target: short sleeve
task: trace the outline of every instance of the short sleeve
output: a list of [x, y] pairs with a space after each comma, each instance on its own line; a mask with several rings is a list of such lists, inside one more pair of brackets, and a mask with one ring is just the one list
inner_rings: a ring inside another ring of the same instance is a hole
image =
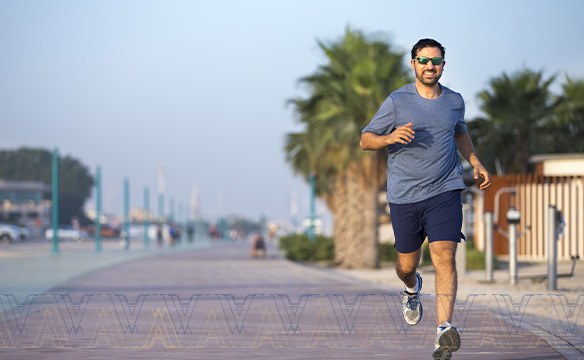
[[464, 119], [465, 113], [465, 105], [464, 101], [461, 96], [461, 98], [460, 99], [462, 103], [458, 120], [455, 126], [454, 131], [456, 135], [461, 135], [467, 132], [467, 129], [466, 124]]
[[379, 109], [370, 122], [362, 131], [362, 133], [369, 132], [374, 133], [378, 135], [386, 135], [392, 132], [395, 126], [395, 109], [393, 101], [390, 95], [384, 102]]

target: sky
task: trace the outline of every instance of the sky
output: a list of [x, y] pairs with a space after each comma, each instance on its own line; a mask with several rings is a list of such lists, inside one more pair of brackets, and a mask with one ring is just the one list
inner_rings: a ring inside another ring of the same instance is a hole
[[[307, 95], [297, 80], [314, 72], [325, 60], [316, 42], [339, 40], [347, 27], [367, 33], [385, 33], [393, 45], [407, 53], [420, 38], [432, 37], [446, 47], [446, 66], [440, 83], [462, 94], [466, 102], [467, 121], [481, 115], [476, 94], [488, 88], [489, 79], [528, 68], [557, 78], [555, 92], [566, 77], [584, 78], [584, 48], [574, 41], [583, 33], [584, 2], [576, 0], [536, 1], [511, 0], [418, 2], [365, 0], [225, 0], [203, 1], [92, 0], [78, 1], [0, 0], [0, 149], [15, 149], [23, 146], [59, 150], [60, 155], [70, 155], [85, 164], [93, 175], [101, 167], [104, 212], [122, 214], [124, 178], [130, 182], [130, 207], [144, 207], [144, 188], [150, 191], [150, 208], [157, 214], [158, 168], [165, 168], [165, 213], [170, 199], [187, 207], [194, 187], [198, 188], [200, 214], [211, 217], [229, 214], [273, 221], [290, 222], [292, 196], [296, 196], [300, 219], [309, 214], [309, 186], [287, 165], [283, 149], [286, 133], [302, 130], [286, 100]], [[325, 228], [331, 225], [330, 215], [321, 201], [316, 209], [325, 219]], [[85, 206], [95, 208], [94, 195]]]

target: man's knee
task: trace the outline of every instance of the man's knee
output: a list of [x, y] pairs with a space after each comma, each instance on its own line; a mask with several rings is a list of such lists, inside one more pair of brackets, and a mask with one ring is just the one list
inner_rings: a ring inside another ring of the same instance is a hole
[[396, 271], [399, 278], [402, 279], [406, 278], [410, 276], [415, 273], [417, 268], [415, 267], [408, 266], [408, 267], [401, 266], [399, 261], [397, 262], [396, 263]]
[[458, 243], [450, 241], [435, 241], [430, 244], [430, 251], [433, 264], [440, 267], [449, 266], [455, 266], [456, 251]]
[[420, 255], [417, 251], [413, 253], [408, 253], [406, 254], [398, 253], [398, 257], [396, 263], [396, 271], [400, 278], [407, 277], [415, 273], [417, 269], [420, 259]]

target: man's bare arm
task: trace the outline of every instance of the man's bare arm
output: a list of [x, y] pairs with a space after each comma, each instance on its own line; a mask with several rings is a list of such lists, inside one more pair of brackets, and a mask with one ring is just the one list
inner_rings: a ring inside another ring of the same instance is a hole
[[391, 133], [387, 135], [378, 135], [374, 133], [368, 132], [362, 133], [360, 143], [361, 148], [364, 150], [377, 150], [388, 146], [396, 143], [407, 144], [411, 142], [414, 138], [415, 131], [412, 128], [412, 122], [396, 129]]
[[479, 176], [483, 177], [484, 181], [480, 185], [480, 189], [486, 189], [491, 185], [490, 176], [488, 172], [484, 167], [477, 156], [469, 134], [466, 131], [464, 134], [454, 135], [454, 137], [458, 150], [463, 157], [473, 166], [474, 170], [474, 178], [478, 180]]

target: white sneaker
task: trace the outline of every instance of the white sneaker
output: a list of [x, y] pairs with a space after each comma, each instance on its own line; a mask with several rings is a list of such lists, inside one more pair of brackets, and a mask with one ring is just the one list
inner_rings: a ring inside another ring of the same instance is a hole
[[405, 320], [409, 325], [417, 325], [422, 317], [423, 312], [423, 308], [421, 303], [419, 299], [422, 286], [422, 278], [419, 273], [416, 273], [416, 276], [418, 284], [418, 291], [415, 293], [411, 293], [407, 291], [403, 291], [405, 295], [402, 304], [402, 309]]
[[456, 328], [452, 326], [449, 322], [445, 321], [437, 328], [437, 335], [435, 343], [435, 349], [432, 355], [434, 360], [450, 360], [452, 356], [452, 352], [457, 351], [460, 347], [461, 342], [459, 333]]

